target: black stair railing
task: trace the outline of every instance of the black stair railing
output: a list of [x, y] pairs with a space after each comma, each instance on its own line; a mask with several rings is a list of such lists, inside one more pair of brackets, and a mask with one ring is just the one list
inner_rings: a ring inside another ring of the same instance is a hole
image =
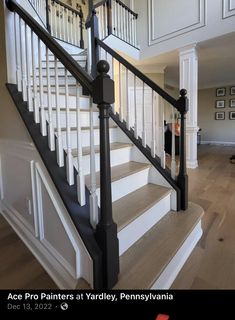
[[99, 27], [100, 39], [104, 40], [103, 39], [110, 35], [114, 35], [124, 41], [136, 48], [138, 48], [137, 33], [137, 22], [138, 14], [133, 11], [120, 0], [103, 0], [94, 5], [94, 9], [96, 10], [97, 15], [99, 19]]
[[[112, 118], [140, 150], [156, 168], [173, 188], [176, 192], [177, 198], [176, 210], [186, 210], [188, 206], [188, 179], [186, 167], [186, 137], [186, 114], [188, 110], [188, 100], [186, 96], [186, 90], [181, 90], [179, 99], [177, 100], [172, 97], [160, 87], [122, 57], [97, 37], [94, 44], [92, 45], [93, 55], [93, 60], [92, 64], [97, 61], [97, 52], [100, 52], [101, 56], [108, 60], [111, 65], [111, 70], [110, 72], [111, 78], [114, 74], [114, 68], [116, 73], [116, 78], [118, 85], [116, 86], [119, 104], [114, 113], [110, 112]], [[164, 109], [169, 105], [172, 115], [172, 141], [170, 165], [167, 165], [165, 146], [164, 124], [165, 120], [164, 115]], [[175, 118], [180, 118], [180, 132], [179, 155], [176, 154], [175, 135]], [[146, 110], [148, 106], [152, 117], [151, 124], [151, 136], [148, 138], [146, 119], [149, 116]], [[90, 22], [89, 26], [97, 29], [96, 11], [93, 9], [90, 15]], [[151, 103], [147, 106], [145, 101], [151, 97]], [[131, 99], [134, 101], [131, 108]], [[98, 29], [95, 34], [99, 34]], [[95, 39], [92, 39], [93, 44]], [[140, 128], [140, 121], [142, 123]]]
[[29, 0], [29, 1], [45, 25], [49, 33], [54, 37], [58, 39], [81, 48], [84, 49], [84, 17], [81, 5], [77, 10], [58, 0]]

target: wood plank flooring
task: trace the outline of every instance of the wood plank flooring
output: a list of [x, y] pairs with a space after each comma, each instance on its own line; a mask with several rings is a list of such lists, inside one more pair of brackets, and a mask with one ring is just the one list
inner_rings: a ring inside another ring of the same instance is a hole
[[176, 279], [172, 286], [172, 289], [235, 289], [235, 192], [235, 165], [230, 163], [229, 159], [231, 155], [235, 153], [235, 147], [201, 145], [198, 150], [199, 160], [199, 167], [194, 170], [189, 170], [189, 199], [203, 207], [205, 211], [203, 222], [203, 229], [204, 233], [200, 241], [194, 250]]

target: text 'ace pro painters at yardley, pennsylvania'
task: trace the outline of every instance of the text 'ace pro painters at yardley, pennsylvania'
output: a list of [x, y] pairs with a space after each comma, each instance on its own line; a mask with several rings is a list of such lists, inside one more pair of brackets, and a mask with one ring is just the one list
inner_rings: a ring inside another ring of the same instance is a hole
[[17, 294], [9, 293], [7, 297], [7, 301], [49, 301], [47, 300], [54, 301], [71, 301], [75, 300], [82, 301], [124, 301], [135, 300], [148, 302], [146, 301], [162, 300], [160, 301], [169, 300], [174, 300], [174, 295], [167, 292], [165, 293], [156, 293], [152, 292], [148, 293], [127, 293], [123, 292], [111, 293], [95, 293], [85, 292], [72, 294], [60, 293], [49, 293], [41, 292], [40, 294], [36, 293], [31, 293], [27, 292], [23, 294]]

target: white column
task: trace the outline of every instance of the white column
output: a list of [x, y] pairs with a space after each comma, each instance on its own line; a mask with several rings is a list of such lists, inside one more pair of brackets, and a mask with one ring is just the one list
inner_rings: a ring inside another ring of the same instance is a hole
[[186, 149], [187, 167], [195, 169], [198, 165], [197, 154], [197, 144], [198, 120], [198, 83], [198, 58], [197, 53], [196, 44], [194, 44], [180, 49], [179, 48], [180, 75], [180, 89], [187, 89], [187, 96], [189, 100], [189, 110], [187, 115], [186, 130]]

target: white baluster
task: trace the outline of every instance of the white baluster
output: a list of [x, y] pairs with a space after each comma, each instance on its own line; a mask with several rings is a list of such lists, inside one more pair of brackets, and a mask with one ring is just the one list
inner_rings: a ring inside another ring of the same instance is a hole
[[76, 90], [76, 111], [77, 131], [77, 165], [78, 169], [77, 180], [77, 191], [78, 201], [81, 206], [85, 205], [86, 204], [85, 191], [85, 183], [83, 171], [82, 160], [82, 149], [81, 128], [81, 123], [80, 118], [81, 120], [80, 105], [81, 105], [80, 101], [82, 93], [81, 91], [81, 87], [77, 81]]
[[161, 145], [161, 165], [164, 170], [166, 165], [165, 160], [165, 136], [164, 119], [165, 119], [164, 114], [164, 103], [163, 99], [159, 96], [159, 121], [160, 127]]
[[36, 72], [37, 74], [36, 68], [35, 55], [39, 54], [38, 53], [38, 51], [36, 49], [36, 44], [35, 46], [36, 40], [33, 32], [31, 29], [31, 37], [32, 55], [32, 65], [33, 83], [33, 103], [34, 115], [34, 119], [35, 123], [39, 123], [40, 122], [39, 109], [38, 93], [37, 84], [37, 77]]
[[43, 88], [43, 83], [42, 64], [42, 53], [41, 42], [39, 38], [38, 39], [38, 56], [39, 74], [39, 91], [40, 111], [40, 128], [42, 136], [46, 136], [47, 134], [46, 122], [45, 113], [44, 97]]
[[[22, 21], [20, 17], [19, 22], [19, 27], [20, 33], [19, 31], [20, 36], [20, 40], [21, 56], [21, 64], [22, 82], [22, 88], [23, 100], [26, 101], [27, 101], [27, 96], [26, 71], [25, 54], [24, 37], [24, 31], [25, 23], [26, 22]], [[23, 24], [21, 23], [23, 22]]]
[[26, 60], [27, 80], [27, 91], [28, 109], [31, 113], [33, 110], [32, 94], [31, 87], [31, 63], [30, 50], [31, 46], [29, 44], [29, 37], [28, 28], [26, 24], [25, 27], [25, 42]]
[[50, 70], [49, 51], [47, 47], [46, 50], [46, 61], [47, 79], [47, 91], [48, 89], [47, 98], [48, 116], [48, 144], [51, 151], [54, 151], [55, 149], [55, 137], [53, 121], [53, 116], [51, 99], [51, 95]]
[[64, 8], [63, 11], [63, 33], [62, 40], [66, 41], [66, 8]]
[[67, 180], [70, 186], [74, 184], [74, 178], [73, 159], [71, 145], [71, 137], [70, 118], [69, 98], [68, 83], [68, 72], [66, 68], [65, 71], [65, 94], [66, 114], [66, 138], [67, 146], [66, 165], [66, 170]]
[[156, 153], [156, 122], [155, 124], [156, 116], [155, 109], [156, 97], [155, 93], [152, 89], [152, 132], [151, 149], [151, 153], [152, 157], [155, 157]]
[[172, 146], [171, 155], [172, 153], [171, 158], [171, 176], [174, 180], [176, 177], [176, 167], [175, 150], [175, 132], [176, 134], [175, 129], [175, 114], [176, 116], [175, 109], [172, 107], [171, 106], [172, 112]]
[[21, 71], [21, 66], [20, 68], [21, 60], [20, 42], [19, 31], [20, 33], [19, 22], [19, 17], [15, 12], [14, 14], [14, 22], [15, 40], [15, 47], [16, 65], [16, 75], [17, 85], [18, 91], [22, 92], [22, 88]]
[[56, 119], [57, 133], [56, 146], [57, 158], [57, 162], [59, 166], [60, 167], [64, 166], [64, 157], [62, 140], [61, 125], [60, 107], [59, 102], [59, 92], [58, 73], [58, 61], [56, 57], [55, 58], [55, 89], [56, 93], [55, 97], [56, 99]]
[[126, 109], [127, 113], [126, 122], [128, 130], [130, 130], [131, 125], [130, 124], [130, 107], [129, 94], [128, 79], [128, 70], [126, 67], [126, 105], [127, 111]]
[[145, 119], [146, 119], [145, 114], [145, 85], [143, 81], [142, 96], [142, 144], [145, 148], [146, 146], [146, 136]]
[[95, 228], [99, 220], [98, 213], [98, 201], [96, 191], [96, 174], [95, 157], [95, 153], [94, 134], [93, 113], [93, 105], [92, 98], [90, 98], [90, 185], [91, 183], [90, 190], [90, 222], [94, 229]]
[[122, 68], [120, 62], [119, 63], [119, 117], [120, 121], [124, 122], [123, 121], [123, 110], [122, 95]]
[[136, 77], [134, 74], [134, 111], [135, 117], [134, 132], [135, 138], [138, 139], [138, 118], [137, 103], [137, 99], [136, 95], [137, 95], [136, 81]]

